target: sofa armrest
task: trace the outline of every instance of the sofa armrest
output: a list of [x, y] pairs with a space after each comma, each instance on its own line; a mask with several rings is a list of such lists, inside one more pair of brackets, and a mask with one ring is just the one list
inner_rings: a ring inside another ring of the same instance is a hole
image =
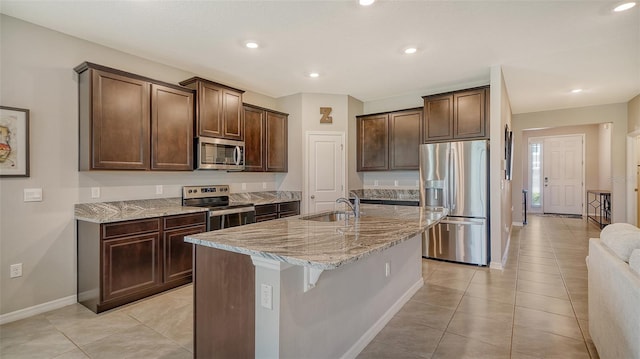
[[640, 359], [640, 277], [631, 271], [629, 265], [620, 259], [597, 238], [590, 238], [589, 243], [588, 270], [589, 332], [601, 358], [626, 358]]

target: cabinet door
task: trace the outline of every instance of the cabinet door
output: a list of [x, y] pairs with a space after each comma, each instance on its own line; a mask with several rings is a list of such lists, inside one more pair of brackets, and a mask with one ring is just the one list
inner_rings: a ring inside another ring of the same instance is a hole
[[144, 234], [102, 241], [103, 262], [102, 275], [102, 301], [107, 301], [133, 294], [161, 285], [162, 279], [160, 264], [160, 236], [158, 232]]
[[422, 110], [414, 110], [408, 111], [396, 112], [389, 114], [390, 140], [390, 170], [415, 170], [419, 169], [419, 147], [421, 143], [421, 138]]
[[193, 170], [193, 147], [194, 97], [193, 92], [180, 90], [159, 85], [152, 84], [151, 113], [151, 169], [160, 170]]
[[92, 70], [92, 110], [91, 123], [92, 131], [90, 148], [92, 155], [90, 169], [149, 169], [149, 154], [150, 129], [149, 122], [149, 82], [97, 70]]
[[193, 254], [193, 244], [184, 242], [184, 237], [188, 235], [204, 232], [206, 231], [206, 225], [203, 225], [165, 231], [163, 238], [164, 266], [164, 283], [166, 283], [188, 277], [192, 276]]
[[429, 96], [424, 98], [424, 132], [423, 141], [424, 143], [449, 139], [452, 139], [454, 131], [453, 122], [454, 108], [453, 95], [449, 94], [447, 95], [443, 95]]
[[288, 168], [288, 147], [287, 143], [288, 139], [288, 116], [283, 114], [266, 111], [265, 121], [266, 137], [265, 143], [266, 145], [265, 161], [266, 167], [266, 171], [271, 172], [287, 172]]
[[227, 139], [238, 140], [244, 140], [243, 130], [244, 126], [242, 107], [242, 94], [238, 92], [225, 89], [222, 90], [223, 102], [223, 137]]
[[198, 133], [200, 136], [217, 137], [223, 137], [223, 124], [222, 120], [223, 116], [223, 92], [222, 88], [203, 82], [198, 82]]
[[248, 106], [244, 106], [245, 130], [244, 128], [245, 138], [245, 171], [256, 172], [261, 172], [265, 170], [264, 140], [265, 138], [264, 117], [265, 111], [263, 110]]
[[357, 170], [362, 171], [389, 170], [388, 143], [388, 114], [379, 115], [363, 116], [357, 118]]
[[485, 89], [477, 89], [453, 94], [454, 106], [454, 138], [477, 138], [486, 136], [485, 105]]
[[299, 215], [300, 214], [299, 207], [300, 202], [298, 201], [293, 201], [289, 202], [284, 202], [279, 204], [278, 218], [282, 218]]

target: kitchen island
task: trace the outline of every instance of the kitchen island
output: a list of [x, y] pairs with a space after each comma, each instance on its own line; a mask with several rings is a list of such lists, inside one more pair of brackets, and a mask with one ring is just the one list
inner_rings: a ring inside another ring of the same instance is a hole
[[355, 357], [423, 284], [421, 268], [421, 234], [446, 216], [446, 211], [416, 207], [373, 205], [361, 205], [361, 218], [339, 218], [332, 222], [326, 213], [283, 219], [187, 236], [186, 241], [195, 244], [194, 306], [194, 346], [196, 358], [219, 357], [296, 358]]

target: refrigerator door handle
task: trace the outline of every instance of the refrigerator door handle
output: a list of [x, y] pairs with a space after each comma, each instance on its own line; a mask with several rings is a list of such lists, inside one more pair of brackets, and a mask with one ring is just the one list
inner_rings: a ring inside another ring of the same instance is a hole
[[451, 144], [450, 159], [449, 163], [450, 167], [449, 173], [450, 177], [450, 188], [449, 190], [450, 194], [450, 198], [449, 200], [450, 204], [449, 208], [452, 212], [456, 209], [457, 197], [457, 192], [456, 188], [457, 184], [457, 175], [456, 171], [457, 161], [457, 156], [455, 146], [454, 144]]

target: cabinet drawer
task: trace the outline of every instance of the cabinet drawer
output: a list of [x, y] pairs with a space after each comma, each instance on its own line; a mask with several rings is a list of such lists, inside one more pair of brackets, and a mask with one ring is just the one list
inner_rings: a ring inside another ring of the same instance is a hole
[[273, 213], [264, 215], [258, 216], [256, 216], [256, 222], [262, 222], [276, 219], [278, 218], [278, 214], [276, 213]]
[[151, 219], [139, 220], [106, 224], [102, 225], [102, 238], [106, 239], [124, 236], [128, 236], [150, 232], [158, 232], [160, 229], [160, 218], [153, 218]]
[[288, 202], [280, 203], [279, 206], [279, 211], [280, 213], [285, 212], [294, 212], [299, 215], [299, 202], [297, 201], [291, 201], [293, 202]]
[[266, 215], [271, 214], [277, 214], [278, 210], [278, 205], [276, 204], [264, 204], [266, 205], [261, 205], [255, 206], [256, 216]]
[[164, 226], [165, 230], [182, 227], [188, 226], [206, 224], [206, 216], [207, 212], [202, 212], [200, 213], [179, 215], [164, 217]]

